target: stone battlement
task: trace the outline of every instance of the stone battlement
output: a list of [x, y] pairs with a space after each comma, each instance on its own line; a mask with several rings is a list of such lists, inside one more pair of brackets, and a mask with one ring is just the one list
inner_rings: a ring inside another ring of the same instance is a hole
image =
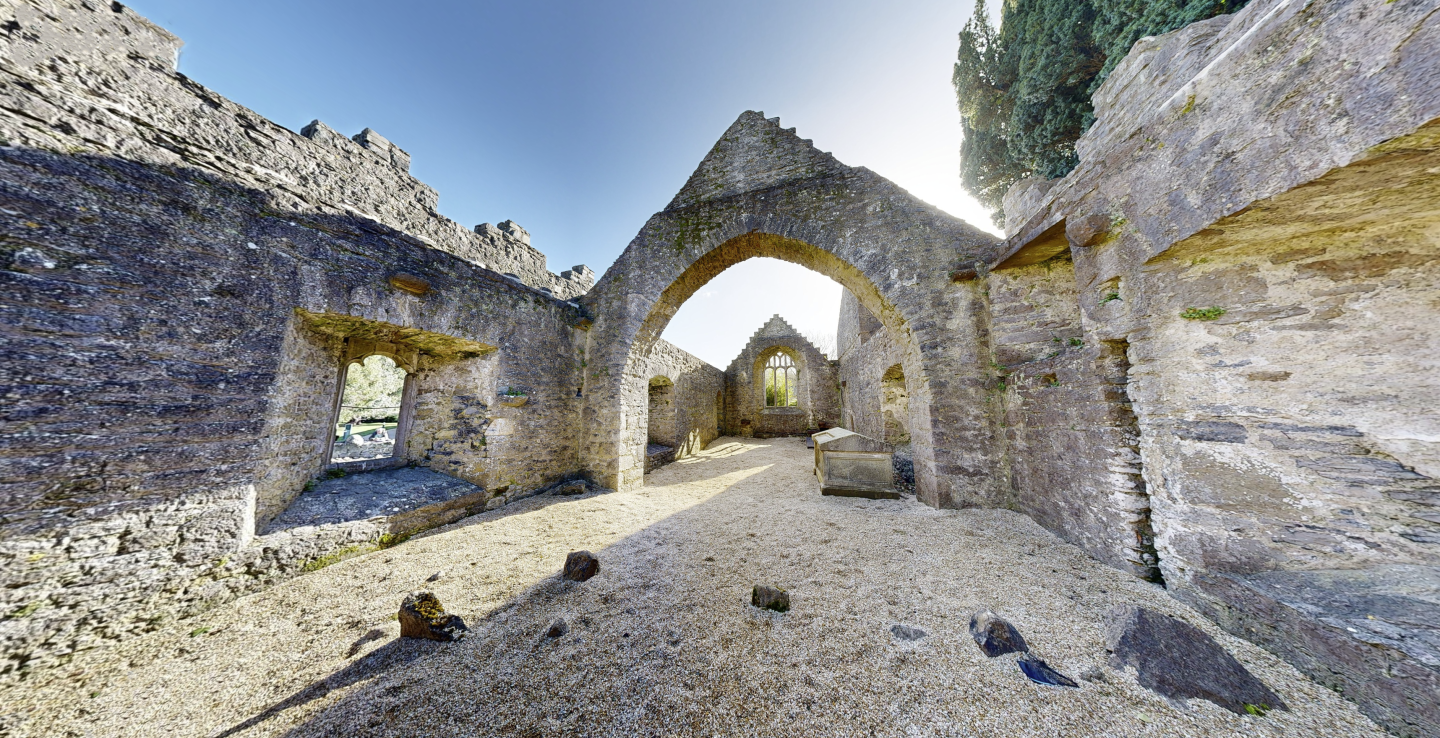
[[[277, 207], [299, 210], [315, 209], [364, 217], [414, 236], [424, 243], [500, 273], [512, 273], [526, 284], [568, 301], [591, 287], [578, 270], [567, 277], [549, 272], [545, 255], [530, 245], [528, 233], [517, 226], [493, 234], [468, 230], [437, 212], [438, 192], [409, 174], [409, 154], [370, 128], [348, 138], [316, 120], [296, 134], [211, 91], [176, 70], [180, 40], [122, 5], [55, 1], [44, 8], [27, 2], [16, 6], [13, 21], [19, 29], [0, 39], [0, 67], [11, 81], [0, 96], [6, 106], [21, 114], [0, 120], [0, 139], [7, 145], [119, 156], [164, 165], [194, 167], [238, 179], [275, 195]], [[63, 118], [65, 125], [48, 125]]]

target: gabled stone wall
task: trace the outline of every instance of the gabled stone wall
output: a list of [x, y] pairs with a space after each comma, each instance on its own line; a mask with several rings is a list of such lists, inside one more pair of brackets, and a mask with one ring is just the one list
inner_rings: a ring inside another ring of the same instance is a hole
[[[726, 370], [725, 431], [728, 435], [763, 437], [804, 434], [839, 425], [839, 405], [838, 382], [832, 360], [813, 346], [808, 340], [779, 316], [775, 316], [756, 332]], [[763, 364], [777, 352], [784, 352], [796, 364], [798, 384], [798, 404], [794, 407], [766, 407], [763, 380]]]
[[681, 304], [708, 281], [733, 264], [759, 255], [787, 260], [827, 275], [852, 292], [886, 327], [895, 343], [904, 346], [914, 424], [911, 428], [917, 495], [930, 504], [951, 507], [978, 504], [995, 496], [993, 433], [981, 402], [988, 354], [976, 340], [984, 311], [975, 284], [958, 284], [948, 276], [956, 265], [995, 257], [996, 239], [932, 207], [867, 169], [848, 167], [758, 112], [745, 112], [727, 130], [670, 205], [652, 218], [581, 302], [596, 319], [589, 338], [584, 464], [598, 478], [623, 489], [640, 484], [644, 449], [633, 429], [648, 403], [641, 362]]

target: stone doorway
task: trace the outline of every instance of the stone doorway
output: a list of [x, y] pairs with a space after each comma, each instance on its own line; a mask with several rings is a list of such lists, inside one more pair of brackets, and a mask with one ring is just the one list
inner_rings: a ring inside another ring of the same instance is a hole
[[648, 382], [648, 414], [645, 471], [649, 471], [672, 461], [675, 455], [677, 445], [676, 410], [673, 381], [663, 376], [656, 376]]

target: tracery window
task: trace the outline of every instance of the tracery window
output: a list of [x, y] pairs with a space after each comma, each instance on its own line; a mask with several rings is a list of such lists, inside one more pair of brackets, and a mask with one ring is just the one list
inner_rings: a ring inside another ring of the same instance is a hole
[[764, 370], [765, 407], [791, 407], [798, 406], [798, 374], [793, 360], [785, 353], [776, 353], [767, 360]]

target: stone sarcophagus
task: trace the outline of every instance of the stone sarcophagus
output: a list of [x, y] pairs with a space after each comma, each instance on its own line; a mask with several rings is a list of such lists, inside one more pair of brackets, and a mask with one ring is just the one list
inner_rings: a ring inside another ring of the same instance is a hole
[[899, 499], [901, 495], [894, 489], [892, 451], [889, 445], [842, 428], [835, 428], [813, 435], [815, 455], [815, 472], [823, 495], [862, 497], [873, 499]]

